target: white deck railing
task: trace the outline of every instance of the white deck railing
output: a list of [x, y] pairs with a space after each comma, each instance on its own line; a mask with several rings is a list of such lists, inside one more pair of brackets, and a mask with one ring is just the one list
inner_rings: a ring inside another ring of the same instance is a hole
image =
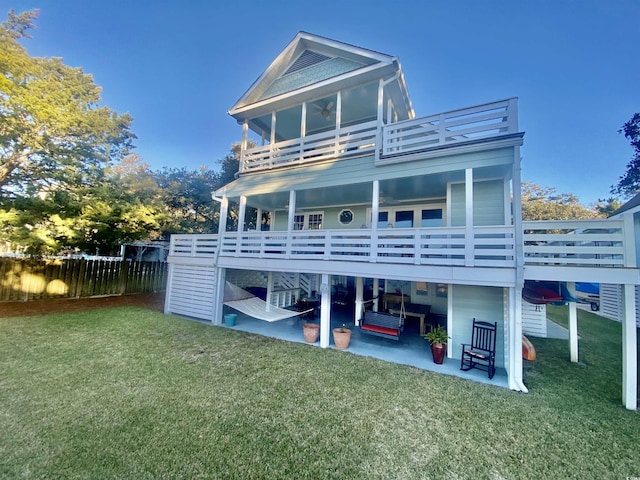
[[[514, 230], [512, 226], [474, 227], [472, 238], [468, 238], [466, 227], [419, 228], [415, 229], [386, 229], [375, 232], [363, 229], [319, 230], [284, 232], [226, 232], [220, 242], [217, 235], [172, 235], [169, 255], [179, 261], [176, 257], [214, 257], [219, 247], [221, 257], [236, 257], [295, 260], [328, 260], [401, 264], [456, 266], [515, 267], [515, 251]], [[526, 265], [542, 265], [582, 267], [635, 267], [635, 256], [627, 250], [635, 248], [633, 238], [627, 238], [623, 220], [610, 220], [582, 221], [545, 221], [523, 222], [524, 236], [524, 260]]]
[[[381, 127], [377, 120], [307, 136], [247, 149], [241, 152], [240, 173], [245, 173], [283, 167], [296, 166], [320, 160], [337, 159], [356, 154], [368, 154], [376, 151], [376, 146], [383, 157], [401, 155], [435, 147], [449, 146], [463, 142], [518, 132], [517, 117], [517, 98], [499, 101], [395, 123]], [[377, 145], [379, 141], [378, 133], [381, 133], [382, 145]]]
[[221, 257], [263, 258], [305, 260], [329, 260], [399, 264], [481, 266], [514, 267], [515, 259], [513, 227], [507, 226], [475, 227], [472, 238], [468, 238], [465, 227], [442, 228], [396, 229], [380, 230], [374, 233], [369, 230], [320, 230], [285, 232], [228, 232], [222, 235], [222, 240], [216, 245], [214, 235], [206, 235], [207, 239], [200, 240], [198, 235], [172, 235], [169, 255], [176, 257], [206, 257], [215, 255], [215, 246], [219, 245]]
[[523, 222], [524, 236], [524, 248], [525, 264], [536, 265], [616, 267], [632, 266], [630, 256], [625, 247], [635, 248], [632, 240], [625, 242], [625, 226], [623, 220], [608, 219], [606, 220], [546, 221], [531, 221]]
[[276, 168], [278, 167], [299, 165], [311, 162], [333, 158], [338, 158], [356, 153], [361, 154], [373, 152], [375, 148], [378, 125], [376, 121], [372, 121], [290, 140], [288, 140], [244, 150], [241, 155], [240, 168], [240, 173], [245, 173]]
[[517, 133], [518, 129], [517, 120], [517, 98], [505, 100], [447, 112], [391, 124], [383, 127], [383, 134], [382, 157], [387, 156], [405, 154], [436, 147], [449, 146], [463, 142], [513, 133]]

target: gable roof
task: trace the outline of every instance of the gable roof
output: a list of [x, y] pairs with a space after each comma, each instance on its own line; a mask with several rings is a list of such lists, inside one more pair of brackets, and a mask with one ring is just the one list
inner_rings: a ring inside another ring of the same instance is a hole
[[294, 103], [310, 100], [346, 88], [382, 78], [387, 79], [398, 74], [394, 92], [396, 97], [400, 98], [400, 108], [413, 113], [398, 58], [305, 32], [299, 32], [262, 74], [239, 99], [227, 113], [240, 121], [246, 118], [255, 117]]

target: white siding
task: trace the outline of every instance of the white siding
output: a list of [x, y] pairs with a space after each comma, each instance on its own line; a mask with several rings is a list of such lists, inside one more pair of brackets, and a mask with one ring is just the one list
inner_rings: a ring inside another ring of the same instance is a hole
[[[600, 310], [599, 314], [605, 317], [616, 321], [621, 322], [623, 312], [622, 285], [610, 284], [600, 284]], [[636, 308], [636, 324], [640, 329], [640, 286], [635, 286]]]
[[469, 342], [471, 338], [473, 318], [493, 323], [497, 321], [498, 327], [496, 345], [496, 366], [504, 367], [505, 335], [505, 309], [503, 288], [459, 285], [454, 285], [451, 292], [453, 303], [453, 332], [451, 332], [450, 348], [454, 358], [461, 359], [461, 343]]
[[523, 300], [522, 303], [522, 328], [523, 334], [538, 337], [547, 338], [547, 328], [546, 305], [535, 305]]
[[205, 320], [213, 321], [214, 304], [216, 281], [216, 267], [173, 264], [171, 268], [167, 294], [168, 295], [166, 313], [178, 314]]

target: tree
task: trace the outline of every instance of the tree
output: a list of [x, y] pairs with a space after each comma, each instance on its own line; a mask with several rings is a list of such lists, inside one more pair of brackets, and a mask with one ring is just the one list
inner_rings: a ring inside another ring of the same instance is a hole
[[26, 34], [34, 25], [38, 10], [16, 14], [12, 10], [0, 27], [0, 197], [35, 193], [44, 187], [86, 184], [101, 173], [101, 167], [111, 161], [117, 161], [127, 154], [135, 137], [129, 130], [132, 119], [128, 114], [120, 115], [106, 107], [100, 105], [100, 89], [89, 75], [83, 73], [82, 69], [65, 66], [60, 58], [35, 58], [30, 56], [17, 40], [30, 37]]
[[215, 206], [212, 197], [212, 192], [221, 186], [219, 173], [202, 166], [199, 170], [189, 171], [184, 168], [165, 168], [159, 171], [153, 172], [153, 177], [161, 190], [162, 200], [168, 220], [164, 227], [163, 236], [168, 238], [171, 233], [217, 233], [219, 214], [219, 208]]
[[579, 199], [574, 194], [557, 194], [555, 188], [551, 187], [542, 187], [534, 183], [528, 182], [522, 182], [522, 214], [523, 220], [560, 220], [601, 218], [605, 216], [596, 210], [587, 208], [579, 203]]
[[635, 113], [630, 120], [626, 122], [618, 132], [623, 134], [629, 140], [634, 152], [632, 158], [628, 164], [625, 173], [619, 179], [618, 183], [611, 187], [611, 193], [628, 197], [632, 196], [640, 190], [640, 113]]

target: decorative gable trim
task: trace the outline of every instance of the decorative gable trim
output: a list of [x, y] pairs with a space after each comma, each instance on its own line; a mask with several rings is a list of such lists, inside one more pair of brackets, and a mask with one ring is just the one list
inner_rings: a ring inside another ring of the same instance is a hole
[[324, 55], [320, 53], [309, 50], [305, 50], [298, 58], [289, 68], [288, 70], [284, 72], [283, 76], [293, 73], [306, 68], [331, 59], [331, 57]]
[[[253, 115], [261, 115], [264, 102], [285, 102], [290, 96], [307, 95], [310, 86], [322, 86], [323, 91], [315, 91], [316, 96], [322, 96], [330, 90], [336, 91], [346, 83], [351, 85], [379, 78], [390, 78], [398, 71], [399, 65], [395, 57], [351, 45], [300, 31], [256, 81], [251, 86], [228, 112], [240, 121], [251, 110]], [[260, 110], [254, 111], [256, 107]]]

